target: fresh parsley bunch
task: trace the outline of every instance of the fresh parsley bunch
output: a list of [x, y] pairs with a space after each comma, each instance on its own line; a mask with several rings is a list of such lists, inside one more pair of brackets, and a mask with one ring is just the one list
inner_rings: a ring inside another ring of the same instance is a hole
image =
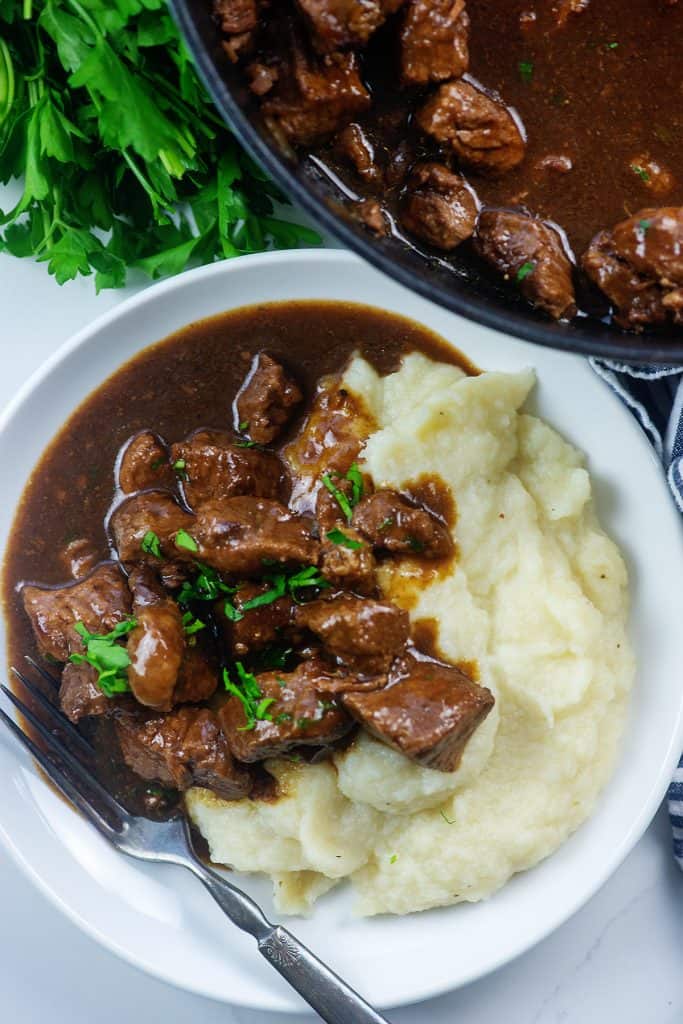
[[14, 209], [0, 214], [0, 251], [44, 261], [59, 283], [94, 272], [97, 289], [124, 285], [128, 268], [137, 267], [154, 278], [177, 273], [189, 265], [252, 252], [319, 242], [318, 236], [307, 228], [275, 218], [273, 202], [285, 199], [251, 159], [242, 151], [213, 108], [162, 0], [0, 0], [0, 183], [23, 179], [23, 194]]

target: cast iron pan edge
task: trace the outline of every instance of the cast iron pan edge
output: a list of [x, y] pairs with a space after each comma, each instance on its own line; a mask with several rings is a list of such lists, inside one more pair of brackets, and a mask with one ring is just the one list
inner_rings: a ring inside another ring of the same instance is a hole
[[470, 270], [459, 274], [433, 263], [396, 239], [374, 239], [360, 226], [335, 213], [326, 200], [324, 183], [306, 161], [296, 165], [284, 156], [259, 120], [258, 112], [236, 70], [231, 67], [220, 46], [220, 37], [210, 11], [211, 0], [169, 0], [169, 6], [196, 64], [199, 74], [222, 116], [249, 153], [296, 204], [308, 213], [320, 227], [382, 271], [431, 301], [485, 326], [542, 345], [586, 355], [598, 355], [623, 361], [683, 365], [683, 334], [632, 335], [581, 317], [570, 324], [548, 321], [526, 304], [513, 302], [508, 294]]

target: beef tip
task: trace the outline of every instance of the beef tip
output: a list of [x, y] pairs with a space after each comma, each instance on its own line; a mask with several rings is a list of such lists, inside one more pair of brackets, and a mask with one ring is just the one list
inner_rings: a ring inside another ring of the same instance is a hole
[[133, 612], [137, 625], [128, 635], [127, 649], [130, 660], [128, 671], [128, 680], [133, 693], [138, 702], [157, 711], [170, 711], [174, 703], [174, 694], [185, 647], [181, 612], [177, 603], [165, 594], [149, 568], [135, 569], [128, 580], [133, 596]]
[[647, 326], [662, 325], [668, 322], [683, 324], [683, 207], [665, 207], [657, 209], [644, 209], [616, 225], [613, 229], [600, 232], [593, 240], [582, 260], [583, 269], [609, 299], [615, 308], [615, 320], [623, 327], [638, 331]]
[[148, 488], [167, 488], [172, 489], [175, 485], [175, 476], [170, 464], [168, 451], [164, 442], [155, 434], [150, 431], [143, 431], [129, 440], [119, 456], [118, 471], [118, 486], [123, 493], [131, 493]]
[[629, 166], [632, 172], [640, 177], [643, 187], [655, 195], [664, 195], [672, 191], [676, 186], [676, 177], [670, 170], [648, 154], [640, 154], [630, 159]]
[[405, 659], [400, 678], [385, 688], [368, 692], [347, 692], [342, 697], [343, 705], [359, 723], [380, 740], [425, 767], [442, 771], [454, 771], [459, 763], [466, 743], [493, 707], [494, 699], [489, 690], [475, 684], [457, 668], [433, 662]]
[[218, 675], [216, 667], [201, 645], [201, 638], [196, 646], [190, 646], [186, 644], [176, 682], [173, 698], [173, 704], [192, 703], [199, 703], [210, 699], [215, 692], [218, 684]]
[[319, 545], [312, 532], [313, 520], [292, 513], [283, 505], [275, 501], [250, 497], [237, 497], [220, 501], [207, 502], [199, 508], [194, 522], [189, 529], [198, 550], [178, 549], [178, 555], [184, 559], [201, 561], [221, 572], [249, 577], [263, 575], [264, 566], [306, 564], [318, 564]]
[[224, 799], [232, 800], [247, 796], [251, 787], [251, 778], [247, 771], [234, 763], [226, 738], [221, 729], [216, 714], [209, 709], [184, 707], [166, 715], [145, 711], [117, 714], [116, 729], [124, 760], [133, 771], [143, 778], [184, 791], [194, 785], [208, 788]]
[[417, 554], [427, 558], [442, 558], [452, 554], [453, 542], [447, 526], [431, 512], [415, 504], [398, 492], [388, 489], [383, 489], [361, 500], [354, 510], [353, 525], [377, 549], [399, 554]]
[[525, 154], [525, 141], [511, 112], [504, 104], [468, 82], [460, 80], [442, 85], [417, 113], [417, 122], [421, 130], [452, 150], [463, 164], [483, 173], [502, 174], [521, 164]]
[[311, 27], [316, 47], [322, 52], [331, 52], [343, 47], [356, 47], [365, 45], [374, 32], [382, 25], [387, 18], [401, 7], [405, 0], [296, 0], [297, 4]]
[[68, 543], [60, 555], [60, 559], [66, 571], [75, 579], [81, 579], [93, 570], [98, 561], [98, 554], [95, 546], [89, 539], [78, 537]]
[[281, 755], [298, 746], [324, 746], [335, 742], [347, 733], [352, 726], [351, 719], [337, 703], [322, 696], [325, 682], [331, 673], [318, 661], [305, 661], [290, 673], [266, 672], [255, 677], [263, 700], [273, 700], [267, 709], [268, 718], [256, 721], [254, 727], [249, 729], [244, 707], [238, 697], [232, 695], [219, 712], [220, 723], [234, 755], [238, 760], [249, 763]]
[[179, 588], [188, 578], [187, 567], [182, 564], [177, 562], [170, 561], [161, 563], [158, 569], [159, 577], [162, 584], [166, 589], [173, 590]]
[[542, 221], [527, 214], [490, 209], [480, 215], [475, 243], [476, 251], [506, 278], [517, 283], [523, 295], [533, 304], [557, 319], [567, 319], [575, 316], [576, 306], [571, 263], [557, 231]]
[[[110, 527], [120, 560], [125, 563], [146, 563], [158, 570], [166, 558], [174, 559], [177, 552], [174, 539], [178, 531], [191, 529], [195, 518], [182, 508], [169, 492], [158, 490], [138, 493], [125, 500], [115, 508], [110, 520]], [[162, 554], [161, 560], [151, 550], [145, 551], [142, 546], [145, 536], [151, 532], [158, 537]]]
[[269, 65], [259, 61], [254, 61], [245, 69], [249, 80], [249, 86], [252, 92], [258, 96], [262, 96], [271, 91], [278, 79], [279, 75], [277, 67]]
[[381, 170], [376, 161], [374, 148], [365, 131], [360, 124], [354, 122], [346, 126], [337, 136], [335, 140], [335, 153], [351, 165], [360, 178], [367, 182], [373, 183], [381, 180]]
[[130, 698], [124, 696], [106, 697], [98, 685], [98, 671], [88, 663], [84, 662], [80, 664], [67, 663], [63, 668], [59, 693], [59, 700], [62, 711], [71, 722], [78, 723], [82, 718], [106, 715], [121, 707], [122, 703], [130, 703]]
[[[342, 526], [341, 531], [344, 535], [345, 541], [333, 540], [326, 538], [322, 540], [320, 568], [322, 574], [334, 589], [344, 589], [366, 596], [374, 594], [377, 588], [375, 575], [376, 565], [374, 556], [371, 548], [357, 531], [347, 526]], [[349, 548], [348, 543], [359, 546]]]
[[468, 42], [470, 25], [470, 19], [465, 7], [465, 0], [410, 0], [405, 14], [401, 31], [401, 68], [404, 82], [413, 85], [425, 85], [430, 82], [439, 82], [458, 78], [467, 71], [469, 60]]
[[337, 376], [322, 379], [310, 412], [299, 434], [284, 450], [283, 455], [291, 470], [294, 480], [290, 506], [305, 512], [314, 507], [318, 494], [322, 492], [321, 478], [325, 473], [338, 474], [335, 483], [343, 489], [342, 479], [357, 457], [364, 441], [376, 425], [359, 400], [341, 385]]
[[225, 612], [225, 600], [218, 601], [214, 608], [215, 614], [229, 653], [234, 658], [242, 658], [251, 653], [258, 651], [280, 639], [282, 632], [290, 625], [293, 602], [289, 596], [280, 597], [268, 604], [261, 605], [244, 611], [244, 605], [273, 589], [270, 583], [244, 583], [230, 600], [237, 614], [229, 618]]
[[339, 594], [328, 600], [316, 600], [296, 607], [294, 617], [295, 624], [307, 628], [321, 640], [327, 652], [352, 671], [367, 676], [381, 675], [387, 671], [394, 658], [403, 651], [409, 635], [409, 621], [407, 612], [390, 603], [357, 597], [349, 594]]
[[478, 204], [474, 192], [463, 178], [439, 163], [422, 163], [414, 168], [408, 180], [400, 215], [401, 225], [412, 234], [438, 249], [450, 252], [474, 233], [478, 214]]
[[357, 58], [354, 53], [334, 53], [318, 56], [312, 53], [300, 35], [293, 33], [290, 47], [291, 63], [282, 67], [276, 85], [268, 94], [262, 105], [264, 116], [270, 122], [276, 136], [280, 136], [291, 145], [311, 145], [333, 134], [369, 108], [370, 96], [360, 77]]
[[381, 202], [376, 199], [369, 198], [359, 201], [355, 201], [346, 206], [353, 218], [360, 221], [375, 235], [382, 237], [389, 234], [390, 224], [385, 210]]
[[214, 0], [214, 12], [225, 38], [223, 46], [230, 60], [235, 63], [246, 53], [250, 52], [253, 47], [255, 34], [258, 27], [259, 4], [257, 0]]
[[69, 585], [58, 587], [42, 587], [35, 585], [25, 585], [21, 592], [24, 608], [30, 620], [40, 653], [65, 663], [71, 653], [83, 651], [82, 640], [74, 628], [75, 623], [82, 622], [90, 633], [105, 634], [130, 616], [131, 600], [125, 579], [117, 566], [111, 563], [102, 563], [87, 577]]
[[276, 455], [236, 445], [233, 437], [228, 432], [201, 429], [185, 440], [172, 446], [173, 465], [179, 466], [185, 499], [193, 509], [205, 501], [243, 495], [272, 498], [278, 497], [282, 486], [283, 470], [282, 465]]
[[[246, 425], [240, 428], [255, 442], [261, 444], [269, 444], [280, 434], [290, 419], [296, 406], [301, 403], [303, 396], [297, 384], [285, 371], [283, 367], [266, 353], [262, 352], [255, 357], [250, 371], [237, 396], [235, 404], [239, 423]], [[265, 497], [273, 495], [263, 494]]]

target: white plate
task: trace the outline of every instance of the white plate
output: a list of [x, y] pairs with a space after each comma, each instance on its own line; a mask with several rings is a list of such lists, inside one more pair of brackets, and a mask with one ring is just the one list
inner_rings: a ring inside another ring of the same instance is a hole
[[[588, 454], [602, 522], [628, 556], [633, 598], [632, 632], [640, 667], [619, 765], [593, 816], [553, 857], [512, 881], [489, 901], [398, 918], [353, 919], [348, 894], [339, 890], [323, 901], [311, 920], [292, 922], [305, 941], [375, 1004], [389, 1006], [420, 1000], [473, 980], [528, 949], [576, 911], [610, 875], [642, 834], [661, 800], [683, 740], [680, 635], [683, 607], [683, 540], [680, 523], [653, 452], [638, 426], [582, 359], [517, 341], [467, 322], [415, 296], [349, 254], [333, 251], [303, 251], [248, 257], [194, 271], [150, 289], [119, 306], [68, 342], [22, 389], [0, 419], [0, 464], [3, 468], [3, 499], [0, 511], [0, 536], [8, 538], [14, 510], [31, 468], [59, 426], [89, 392], [132, 355], [189, 322], [243, 304], [296, 298], [354, 300], [410, 316], [444, 335], [482, 367], [509, 370], [535, 365], [540, 380], [535, 400], [539, 412]], [[257, 954], [251, 940], [230, 926], [198, 884], [178, 868], [142, 865], [117, 855], [40, 780], [31, 764], [4, 735], [0, 739], [0, 836], [26, 872], [61, 909], [94, 938], [138, 967], [189, 990], [232, 1003], [271, 1010], [299, 1011], [301, 1002]], [[267, 882], [244, 880], [244, 886], [273, 914]]]

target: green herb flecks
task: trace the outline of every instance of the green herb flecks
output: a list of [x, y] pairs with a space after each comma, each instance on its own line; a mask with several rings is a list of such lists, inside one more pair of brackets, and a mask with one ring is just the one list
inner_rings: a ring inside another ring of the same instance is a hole
[[198, 546], [196, 541], [188, 532], [182, 529], [175, 534], [175, 544], [177, 547], [194, 553], [198, 551]]
[[217, 572], [211, 567], [197, 561], [196, 566], [199, 571], [193, 582], [186, 581], [183, 583], [177, 598], [178, 602], [185, 607], [193, 601], [206, 601], [213, 602], [219, 599], [222, 595], [235, 593], [238, 588], [229, 586], [223, 582]]
[[636, 164], [631, 164], [630, 167], [633, 173], [637, 175], [644, 183], [649, 183], [651, 179], [650, 175], [646, 168]]
[[517, 270], [516, 279], [517, 283], [522, 283], [534, 270], [536, 266], [534, 262], [526, 262]]
[[644, 235], [648, 232], [653, 222], [649, 219], [643, 219], [639, 221], [638, 226]]
[[351, 493], [348, 497], [333, 481], [342, 479], [338, 473], [325, 473], [321, 478], [324, 486], [335, 499], [346, 519], [350, 522], [353, 514], [353, 509], [363, 496], [363, 479], [357, 463], [353, 463], [343, 478], [351, 484]]
[[393, 854], [389, 859], [389, 863], [392, 865], [396, 863], [398, 859], [398, 855], [397, 854]]
[[0, 219], [0, 249], [15, 256], [40, 260], [60, 285], [80, 275], [93, 276], [97, 290], [123, 286], [132, 267], [154, 278], [175, 274], [188, 267], [247, 253], [321, 242], [315, 231], [274, 217], [275, 204], [287, 200], [238, 144], [215, 110], [168, 10], [157, 0], [86, 0], [0, 0], [0, 183], [21, 179], [24, 188], [19, 202]]
[[136, 627], [137, 621], [132, 617], [117, 624], [111, 632], [102, 635], [89, 632], [83, 622], [76, 622], [74, 628], [85, 644], [86, 654], [74, 653], [70, 655], [69, 661], [75, 664], [88, 663], [98, 671], [97, 685], [108, 698], [131, 691], [126, 670], [131, 663], [126, 648], [117, 642]]
[[352, 538], [343, 533], [340, 529], [336, 528], [326, 533], [326, 538], [335, 544], [352, 550], [356, 550], [360, 549], [364, 546], [363, 543]]
[[158, 559], [162, 558], [161, 544], [158, 535], [153, 531], [148, 529], [143, 538], [141, 544], [141, 550], [145, 553], [149, 554]]
[[188, 482], [188, 476], [186, 468], [186, 459], [178, 459], [173, 463], [172, 468], [181, 481]]
[[239, 700], [242, 704], [247, 724], [239, 728], [239, 731], [247, 731], [255, 729], [257, 721], [273, 721], [272, 716], [267, 709], [275, 702], [274, 698], [264, 698], [257, 681], [256, 677], [245, 669], [243, 663], [238, 661], [235, 664], [239, 680], [238, 684], [231, 680], [227, 669], [223, 669], [223, 679], [225, 690]]
[[199, 632], [206, 628], [206, 623], [196, 617], [189, 610], [182, 615], [182, 621], [185, 637], [192, 637]]
[[529, 84], [533, 78], [534, 70], [534, 64], [530, 61], [520, 61], [518, 64], [518, 69], [520, 77], [524, 83]]

